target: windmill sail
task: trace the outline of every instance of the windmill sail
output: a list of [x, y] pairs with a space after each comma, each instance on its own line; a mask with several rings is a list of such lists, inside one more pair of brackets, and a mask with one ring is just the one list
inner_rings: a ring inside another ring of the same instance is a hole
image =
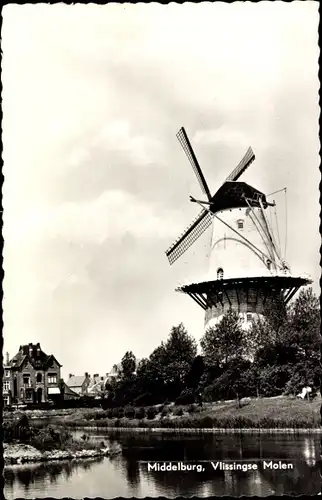
[[172, 264], [194, 243], [199, 237], [210, 225], [212, 221], [212, 216], [208, 210], [203, 209], [194, 220], [181, 236], [170, 246], [166, 252], [170, 264]]
[[236, 181], [250, 165], [255, 159], [255, 156], [251, 147], [249, 147], [246, 153], [240, 162], [237, 166], [227, 178], [226, 181]]
[[193, 150], [187, 135], [185, 129], [182, 127], [177, 134], [177, 137], [179, 141], [191, 164], [203, 192], [207, 197], [209, 201], [211, 197], [210, 191], [207, 184], [202, 172], [201, 168], [198, 162]]

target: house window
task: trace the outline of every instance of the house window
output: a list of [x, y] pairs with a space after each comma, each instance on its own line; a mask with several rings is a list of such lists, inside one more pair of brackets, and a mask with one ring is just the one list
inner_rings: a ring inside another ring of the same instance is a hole
[[224, 272], [222, 268], [218, 268], [217, 271], [217, 279], [219, 280], [223, 279], [224, 275]]
[[10, 401], [9, 396], [4, 396], [3, 399], [4, 406], [9, 406]]
[[49, 373], [48, 376], [48, 383], [51, 384], [56, 384], [57, 382], [57, 374], [53, 373]]
[[237, 227], [240, 231], [241, 230], [244, 228], [244, 221], [241, 219], [240, 218], [237, 222]]
[[251, 313], [247, 313], [246, 315], [246, 319], [248, 322], [252, 321], [252, 314]]
[[10, 377], [10, 370], [7, 370], [7, 368], [4, 372], [5, 377]]
[[8, 381], [4, 381], [3, 384], [3, 388], [4, 392], [8, 392], [10, 389], [10, 382]]
[[24, 386], [30, 386], [30, 375], [28, 374], [24, 374], [23, 377], [23, 382]]
[[38, 383], [41, 383], [42, 381], [42, 374], [41, 373], [37, 373], [37, 378], [36, 379]]

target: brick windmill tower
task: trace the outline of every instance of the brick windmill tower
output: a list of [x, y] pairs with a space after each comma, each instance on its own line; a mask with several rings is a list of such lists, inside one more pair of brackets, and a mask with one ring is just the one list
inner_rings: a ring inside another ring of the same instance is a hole
[[180, 128], [177, 137], [192, 166], [206, 200], [197, 200], [191, 196], [189, 200], [202, 206], [202, 210], [176, 241], [165, 251], [171, 265], [200, 237], [200, 235], [212, 224], [212, 237], [209, 258], [209, 280], [180, 286], [177, 290], [186, 293], [201, 307], [205, 310], [205, 327], [214, 326], [230, 308], [239, 313], [245, 328], [249, 325], [253, 318], [263, 316], [273, 301], [282, 300], [285, 306], [301, 286], [309, 284], [311, 280], [298, 276], [292, 276], [290, 269], [282, 257], [278, 242], [274, 236], [267, 214], [268, 207], [276, 205], [267, 201], [265, 194], [246, 183], [238, 180], [256, 157], [250, 147], [242, 160], [222, 184], [214, 195], [211, 194], [199, 164], [194, 153], [184, 128]]

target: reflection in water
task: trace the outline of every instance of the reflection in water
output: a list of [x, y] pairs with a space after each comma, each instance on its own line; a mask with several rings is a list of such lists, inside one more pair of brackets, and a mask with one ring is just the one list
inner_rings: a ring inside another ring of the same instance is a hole
[[5, 490], [8, 490], [8, 494], [12, 490], [15, 483], [19, 484], [25, 496], [34, 496], [34, 486], [37, 485], [37, 491], [43, 492], [48, 491], [48, 484], [53, 484], [60, 480], [61, 481], [68, 481], [71, 475], [79, 469], [88, 470], [96, 461], [96, 463], [103, 460], [101, 458], [97, 459], [88, 459], [77, 462], [78, 461], [67, 461], [51, 462], [50, 465], [42, 463], [40, 464], [31, 464], [17, 465], [10, 467], [6, 467], [4, 470]]
[[[20, 497], [60, 497], [69, 496], [75, 498], [100, 496], [104, 498], [125, 497], [165, 496], [169, 497], [198, 495], [204, 497], [230, 495], [236, 496], [249, 495], [263, 496], [284, 494], [288, 495], [317, 494], [320, 490], [319, 459], [319, 436], [269, 435], [262, 434], [176, 435], [146, 435], [110, 434], [92, 431], [89, 439], [103, 441], [107, 444], [120, 443], [123, 453], [110, 459], [59, 462], [48, 464], [16, 466], [4, 469], [6, 499]], [[147, 462], [172, 461], [203, 462], [205, 470], [201, 472], [192, 471], [188, 472], [148, 471]], [[214, 470], [209, 461], [231, 461], [258, 464], [258, 470], [246, 471], [232, 471]], [[285, 470], [263, 469], [263, 460], [280, 460], [293, 463], [293, 470]]]

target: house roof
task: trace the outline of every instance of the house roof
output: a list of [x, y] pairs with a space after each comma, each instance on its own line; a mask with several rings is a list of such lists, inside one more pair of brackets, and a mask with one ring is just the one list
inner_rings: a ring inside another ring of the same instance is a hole
[[79, 394], [78, 394], [71, 389], [65, 382], [64, 385], [64, 394], [67, 395], [78, 397], [79, 397]]
[[66, 385], [71, 388], [74, 387], [81, 387], [85, 381], [86, 379], [85, 375], [81, 375], [83, 376], [73, 376], [68, 379]]
[[9, 364], [11, 368], [20, 368], [26, 360], [29, 360], [32, 365], [35, 369], [46, 369], [54, 360], [60, 366], [61, 366], [53, 355], [47, 355], [40, 347], [40, 343], [34, 344], [30, 343], [25, 345], [20, 346], [18, 353], [10, 360]]

